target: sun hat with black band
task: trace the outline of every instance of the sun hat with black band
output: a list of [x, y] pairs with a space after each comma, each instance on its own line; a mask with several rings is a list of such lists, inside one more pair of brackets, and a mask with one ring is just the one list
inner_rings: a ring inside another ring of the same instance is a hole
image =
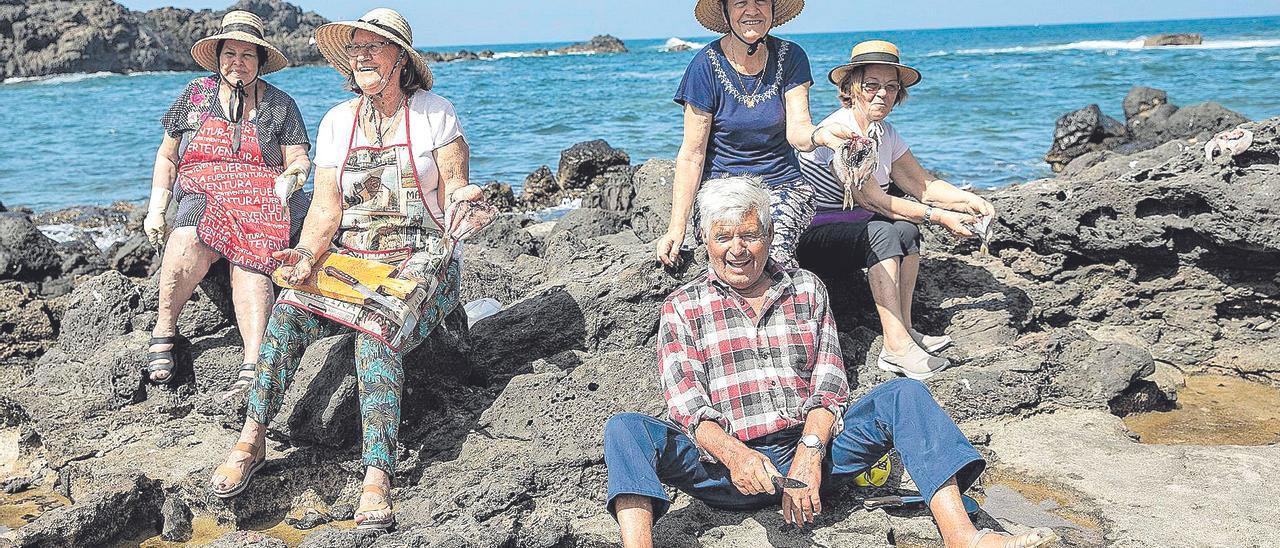
[[216, 74], [220, 70], [217, 47], [220, 40], [236, 40], [263, 47], [267, 51], [266, 60], [259, 60], [258, 76], [271, 73], [287, 67], [290, 62], [283, 53], [264, 38], [264, 21], [258, 16], [248, 11], [237, 10], [229, 12], [224, 16], [218, 33], [198, 40], [191, 48], [191, 56], [199, 66]]
[[412, 29], [405, 18], [394, 10], [387, 8], [375, 8], [354, 21], [345, 21], [328, 23], [316, 29], [315, 38], [321, 52], [333, 67], [345, 76], [351, 77], [350, 59], [343, 48], [350, 43], [353, 31], [357, 29], [376, 34], [387, 39], [403, 49], [423, 79], [422, 89], [429, 90], [433, 87], [433, 75], [424, 57], [412, 47], [413, 40]]
[[[695, 17], [699, 23], [709, 30], [722, 34], [731, 34], [749, 47], [748, 53], [753, 54], [763, 38], [753, 43], [747, 42], [739, 36], [732, 28], [728, 20], [726, 6], [727, 0], [698, 0], [695, 6]], [[804, 6], [804, 0], [774, 0], [772, 28], [782, 25], [794, 18], [801, 12]]]
[[857, 67], [877, 64], [893, 66], [899, 69], [899, 77], [903, 87], [909, 87], [921, 82], [922, 74], [916, 69], [902, 63], [899, 50], [894, 44], [881, 40], [868, 40], [856, 44], [852, 50], [850, 62], [836, 67], [829, 72], [828, 77], [831, 82], [838, 86], [848, 71]]

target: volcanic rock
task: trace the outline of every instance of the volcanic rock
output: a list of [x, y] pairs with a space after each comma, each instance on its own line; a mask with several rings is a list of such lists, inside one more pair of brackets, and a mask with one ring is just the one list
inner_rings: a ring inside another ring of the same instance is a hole
[[628, 51], [622, 40], [607, 34], [605, 35], [597, 35], [587, 42], [574, 44], [556, 49], [555, 51], [562, 54], [585, 53], [624, 53]]
[[0, 79], [84, 72], [184, 71], [201, 70], [190, 56], [189, 50], [195, 39], [213, 34], [219, 29], [222, 16], [231, 9], [243, 9], [259, 14], [266, 23], [267, 38], [284, 52], [293, 64], [311, 64], [323, 62], [322, 56], [310, 42], [314, 29], [328, 21], [313, 12], [304, 12], [298, 7], [281, 0], [241, 0], [224, 11], [194, 10], [167, 7], [144, 12], [132, 11], [111, 0], [37, 0], [0, 6], [0, 29], [10, 29], [8, 33], [0, 33]]
[[1202, 44], [1202, 36], [1198, 33], [1172, 33], [1170, 34], [1160, 34], [1145, 38], [1143, 43], [1143, 47], [1177, 46], [1190, 45], [1198, 45]]
[[1131, 154], [1152, 149], [1175, 140], [1193, 138], [1201, 144], [1214, 134], [1248, 122], [1247, 118], [1216, 103], [1209, 102], [1181, 108], [1168, 103], [1167, 93], [1158, 89], [1136, 86], [1129, 92], [1123, 103], [1126, 120], [1124, 125], [1105, 115], [1095, 104], [1063, 116], [1057, 121], [1052, 146], [1044, 158], [1055, 172], [1061, 172], [1074, 160], [1091, 152], [1113, 150], [1122, 154]]
[[612, 167], [629, 165], [630, 159], [626, 152], [612, 147], [605, 140], [594, 140], [576, 144], [561, 152], [560, 161], [556, 176], [561, 190], [569, 190], [584, 189]]

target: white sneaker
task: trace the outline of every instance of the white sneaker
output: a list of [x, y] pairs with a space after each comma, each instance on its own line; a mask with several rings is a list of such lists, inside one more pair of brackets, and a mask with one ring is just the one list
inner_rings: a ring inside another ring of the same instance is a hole
[[951, 345], [953, 342], [952, 337], [945, 335], [938, 336], [924, 335], [913, 328], [909, 330], [910, 337], [922, 348], [930, 353], [935, 353]]
[[909, 378], [923, 381], [951, 365], [949, 360], [931, 355], [918, 346], [913, 345], [905, 354], [895, 354], [882, 347], [877, 363], [878, 368], [888, 372], [904, 375]]

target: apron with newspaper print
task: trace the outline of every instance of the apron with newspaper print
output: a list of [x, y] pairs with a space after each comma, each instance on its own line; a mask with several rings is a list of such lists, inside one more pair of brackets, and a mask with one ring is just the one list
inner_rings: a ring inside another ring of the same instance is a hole
[[[329, 251], [397, 266], [393, 276], [418, 282], [417, 288], [394, 310], [370, 303], [362, 305], [290, 289], [283, 291], [279, 299], [373, 336], [395, 350], [414, 337], [412, 332], [426, 308], [432, 304], [435, 292], [446, 277], [453, 252], [453, 242], [444, 238], [444, 230], [419, 181], [411, 147], [408, 98], [404, 107], [404, 144], [377, 147], [353, 147], [358, 129], [362, 97], [357, 105], [345, 160], [337, 178], [343, 195], [343, 214], [335, 244]], [[390, 297], [391, 301], [399, 303], [398, 298]]]

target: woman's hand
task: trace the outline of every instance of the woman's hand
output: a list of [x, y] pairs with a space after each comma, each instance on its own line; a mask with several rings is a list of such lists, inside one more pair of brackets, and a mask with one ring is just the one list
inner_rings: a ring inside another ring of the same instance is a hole
[[469, 201], [473, 202], [483, 200], [483, 193], [480, 187], [472, 184], [468, 184], [458, 188], [449, 194], [446, 207], [458, 202]]
[[846, 125], [836, 122], [822, 124], [813, 136], [814, 143], [819, 146], [825, 146], [834, 150], [843, 143], [852, 139], [858, 134]]
[[994, 206], [987, 200], [975, 194], [969, 192], [964, 205], [965, 212], [978, 216], [989, 217], [993, 218], [997, 215]]
[[934, 212], [931, 216], [933, 222], [945, 228], [953, 235], [959, 238], [971, 238], [976, 235], [967, 227], [977, 223], [977, 218], [972, 215], [958, 212], [934, 208]]
[[148, 206], [148, 211], [143, 224], [145, 234], [151, 244], [158, 250], [162, 248], [165, 241], [167, 226], [165, 215], [173, 192], [167, 189], [153, 187]]
[[683, 243], [685, 235], [683, 230], [671, 228], [657, 241], [656, 250], [658, 260], [667, 266], [672, 267], [676, 266], [679, 258], [680, 249]]
[[275, 272], [291, 285], [301, 285], [311, 278], [314, 265], [314, 259], [308, 251], [300, 251], [296, 247], [272, 252], [272, 257], [282, 263]]

